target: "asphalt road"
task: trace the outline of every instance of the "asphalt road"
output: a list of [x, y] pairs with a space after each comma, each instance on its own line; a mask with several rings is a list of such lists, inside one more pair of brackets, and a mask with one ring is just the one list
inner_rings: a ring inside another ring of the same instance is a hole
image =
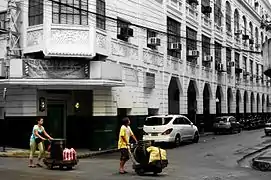
[[244, 131], [240, 134], [228, 135], [209, 136], [201, 138], [199, 144], [185, 144], [178, 148], [171, 149], [167, 149], [169, 165], [159, 176], [155, 176], [149, 175], [141, 177], [135, 174], [131, 167], [132, 165], [130, 161], [127, 165], [128, 174], [122, 175], [118, 174], [119, 157], [118, 153], [111, 154], [90, 159], [82, 159], [77, 167], [71, 171], [49, 170], [42, 168], [37, 168], [33, 169], [27, 167], [27, 159], [22, 159], [4, 158], [0, 159], [0, 179], [3, 180], [82, 180], [116, 180], [139, 179], [150, 179], [154, 180], [158, 179], [165, 180], [266, 180], [271, 178], [271, 172], [261, 172], [248, 168], [242, 168], [237, 164], [237, 160], [243, 157], [248, 151], [250, 149], [271, 139], [270, 137], [264, 137], [263, 130], [256, 130], [252, 131]]

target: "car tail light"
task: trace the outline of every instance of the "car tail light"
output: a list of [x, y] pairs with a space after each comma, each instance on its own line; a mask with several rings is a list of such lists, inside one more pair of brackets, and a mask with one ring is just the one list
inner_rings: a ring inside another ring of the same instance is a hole
[[173, 130], [173, 128], [171, 128], [162, 133], [162, 135], [166, 135], [170, 134]]
[[143, 129], [143, 135], [148, 135], [148, 133], [146, 133]]

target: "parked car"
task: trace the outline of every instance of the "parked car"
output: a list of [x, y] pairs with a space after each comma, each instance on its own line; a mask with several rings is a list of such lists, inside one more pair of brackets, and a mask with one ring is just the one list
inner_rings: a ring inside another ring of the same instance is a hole
[[266, 136], [271, 135], [271, 119], [269, 119], [265, 125], [264, 131], [265, 131]]
[[236, 130], [239, 134], [241, 131], [242, 127], [240, 123], [236, 121], [236, 118], [232, 116], [221, 116], [223, 117], [218, 117], [216, 118], [214, 123], [213, 125], [214, 133], [217, 134], [221, 132], [227, 132], [234, 133]]
[[179, 146], [182, 141], [192, 140], [196, 144], [199, 140], [199, 135], [198, 128], [186, 117], [182, 115], [161, 115], [159, 116], [151, 116], [146, 118], [143, 129], [144, 131], [143, 140], [153, 141], [156, 143], [163, 143], [161, 142], [170, 143], [175, 143], [176, 146]]

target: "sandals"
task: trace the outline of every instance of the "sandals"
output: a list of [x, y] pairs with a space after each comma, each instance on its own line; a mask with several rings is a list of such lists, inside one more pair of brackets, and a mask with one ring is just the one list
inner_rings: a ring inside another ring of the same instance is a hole
[[125, 174], [129, 172], [123, 171], [119, 171], [119, 174]]

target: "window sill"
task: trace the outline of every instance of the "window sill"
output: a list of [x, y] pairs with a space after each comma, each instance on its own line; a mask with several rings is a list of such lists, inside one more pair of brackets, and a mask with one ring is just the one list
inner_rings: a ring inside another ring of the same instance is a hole
[[84, 25], [70, 24], [58, 24], [52, 23], [51, 27], [54, 28], [69, 29], [69, 30], [72, 29], [77, 30], [88, 29], [89, 31], [89, 25]]
[[28, 26], [27, 29], [28, 30], [39, 30], [43, 28], [43, 24], [39, 24], [39, 25]]
[[96, 27], [96, 31], [101, 34], [106, 35], [107, 35], [107, 31], [105, 29], [97, 28]]

